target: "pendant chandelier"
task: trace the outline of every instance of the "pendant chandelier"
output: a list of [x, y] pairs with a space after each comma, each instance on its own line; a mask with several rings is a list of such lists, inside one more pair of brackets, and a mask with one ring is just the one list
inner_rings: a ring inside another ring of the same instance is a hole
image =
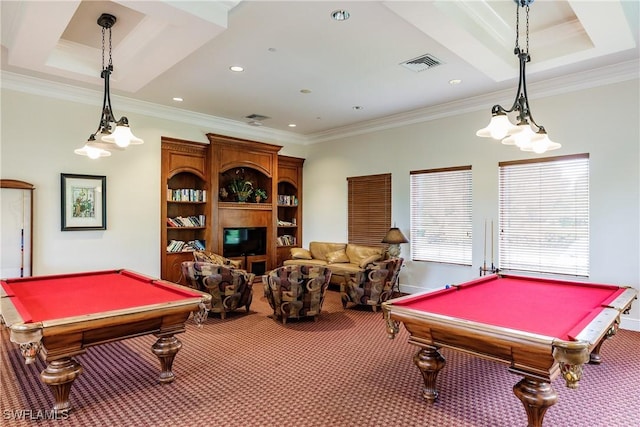
[[[514, 53], [519, 59], [519, 79], [518, 88], [514, 102], [510, 109], [506, 109], [500, 105], [493, 105], [492, 110], [492, 118], [488, 126], [477, 131], [476, 135], [480, 137], [491, 137], [500, 141], [506, 145], [515, 145], [523, 151], [542, 153], [560, 148], [560, 144], [550, 140], [544, 127], [535, 122], [530, 109], [526, 85], [525, 66], [531, 59], [529, 53], [529, 13], [530, 5], [535, 0], [513, 0], [516, 4], [516, 36]], [[519, 45], [519, 11], [522, 6], [526, 11], [526, 47], [523, 51]], [[513, 125], [508, 118], [507, 113], [517, 112], [516, 118], [517, 124]]]
[[[102, 108], [102, 114], [96, 131], [90, 135], [83, 148], [77, 149], [73, 152], [77, 154], [87, 156], [93, 159], [110, 156], [112, 151], [121, 151], [130, 145], [138, 145], [143, 143], [143, 140], [134, 136], [129, 127], [128, 119], [124, 116], [117, 120], [115, 119], [111, 105], [109, 79], [113, 71], [112, 58], [112, 42], [111, 29], [116, 21], [116, 17], [109, 14], [103, 14], [98, 18], [97, 22], [102, 28], [102, 69], [101, 76], [104, 81], [104, 88]], [[105, 35], [108, 31], [108, 64], [105, 66]]]

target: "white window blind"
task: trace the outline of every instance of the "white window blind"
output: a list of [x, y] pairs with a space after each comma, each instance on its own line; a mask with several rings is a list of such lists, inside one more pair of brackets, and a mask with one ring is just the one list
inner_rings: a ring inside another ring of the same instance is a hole
[[411, 241], [412, 259], [418, 261], [430, 261], [471, 265], [472, 259], [472, 181], [471, 165], [461, 167], [416, 171], [410, 172], [411, 180]]
[[555, 157], [530, 161], [503, 162], [499, 164], [499, 263], [501, 270], [515, 270], [585, 276], [589, 276], [589, 154]]

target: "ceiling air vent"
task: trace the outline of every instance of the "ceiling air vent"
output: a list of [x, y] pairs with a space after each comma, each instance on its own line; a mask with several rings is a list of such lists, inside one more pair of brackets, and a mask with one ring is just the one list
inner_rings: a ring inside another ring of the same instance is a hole
[[269, 119], [270, 117], [254, 113], [244, 117], [247, 119], [249, 119], [248, 124], [252, 125], [253, 126], [261, 126], [263, 125], [262, 120]]
[[426, 70], [442, 64], [442, 62], [433, 56], [429, 54], [425, 54], [425, 55], [403, 62], [399, 64], [413, 71], [418, 72]]
[[269, 117], [258, 114], [251, 114], [247, 116], [244, 117], [251, 120], [256, 120], [260, 121], [271, 118]]

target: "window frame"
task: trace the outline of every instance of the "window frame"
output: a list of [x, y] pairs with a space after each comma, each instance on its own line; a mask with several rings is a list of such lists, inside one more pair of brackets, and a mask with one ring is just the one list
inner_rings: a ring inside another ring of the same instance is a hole
[[391, 226], [392, 177], [391, 173], [351, 177], [347, 177], [348, 195], [348, 243], [384, 247], [382, 240]]
[[[460, 265], [471, 266], [473, 261], [473, 241], [472, 237], [473, 221], [473, 186], [472, 165], [411, 171], [410, 175], [411, 257], [413, 261], [435, 262]], [[431, 194], [422, 192], [426, 190], [425, 186], [438, 184]], [[440, 240], [440, 245], [434, 245], [435, 240]], [[455, 192], [459, 192], [457, 197], [451, 197]], [[428, 220], [429, 215], [434, 221]], [[427, 208], [424, 203], [430, 204]], [[434, 208], [424, 211], [430, 207]]]
[[499, 192], [498, 196], [499, 212], [499, 265], [502, 270], [583, 277], [590, 277], [590, 164], [589, 153], [581, 154], [503, 162], [499, 162]]

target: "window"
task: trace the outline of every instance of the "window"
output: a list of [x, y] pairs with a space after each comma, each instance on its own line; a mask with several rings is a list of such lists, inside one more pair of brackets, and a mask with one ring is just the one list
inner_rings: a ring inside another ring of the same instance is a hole
[[472, 264], [472, 181], [471, 166], [458, 167], [418, 171], [411, 171], [411, 239], [412, 259], [419, 261], [432, 261], [468, 265]]
[[390, 227], [391, 221], [391, 174], [373, 175], [347, 178], [348, 184], [348, 242], [355, 244], [382, 246], [381, 242]]
[[500, 269], [589, 276], [589, 158], [588, 154], [499, 163], [499, 228], [500, 232], [499, 259]]

